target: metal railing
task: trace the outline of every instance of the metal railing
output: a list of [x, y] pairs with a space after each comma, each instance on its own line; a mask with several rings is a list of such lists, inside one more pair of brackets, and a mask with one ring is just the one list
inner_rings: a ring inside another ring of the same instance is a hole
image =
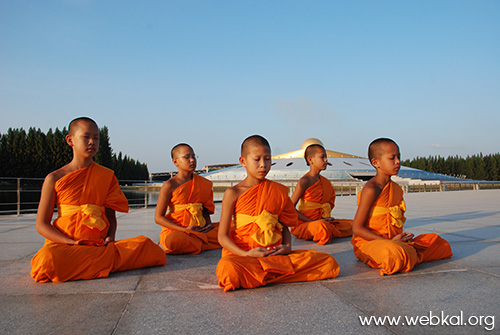
[[[44, 178], [26, 178], [0, 177], [0, 214], [7, 214], [20, 216], [21, 214], [32, 213], [36, 213], [41, 193]], [[151, 204], [150, 197], [151, 194], [159, 191], [158, 187], [151, 186], [147, 181], [141, 180], [119, 180], [120, 187], [127, 197], [130, 207], [146, 207]]]
[[[405, 193], [426, 192], [438, 192], [449, 191], [472, 190], [500, 189], [500, 181], [474, 181], [466, 180], [458, 182], [438, 181], [419, 181], [413, 180], [409, 184], [407, 180], [405, 181], [398, 182]], [[336, 196], [348, 196], [357, 195], [365, 184], [367, 182], [361, 181], [352, 181], [330, 180], [335, 190]], [[217, 190], [218, 193], [223, 193], [226, 188], [236, 185], [241, 180], [228, 180], [226, 181], [213, 181], [214, 191]], [[290, 196], [294, 192], [297, 181], [295, 180], [277, 180], [282, 184], [288, 187]]]
[[33, 208], [37, 208], [44, 178], [16, 178], [2, 177], [0, 180], [0, 214], [15, 214], [18, 216], [24, 212], [33, 212]]
[[[7, 214], [19, 216], [24, 213], [36, 213], [40, 197], [43, 182], [44, 178], [18, 178], [0, 177], [0, 214]], [[489, 182], [485, 181], [443, 182], [427, 182], [423, 181], [420, 183], [411, 182], [411, 184], [405, 183], [400, 184], [405, 193], [416, 192], [435, 192], [469, 190], [500, 189], [500, 181]], [[161, 186], [142, 180], [119, 180], [120, 187], [128, 199], [130, 207], [136, 208], [152, 206], [156, 205], [159, 192]], [[332, 181], [337, 196], [350, 196], [357, 195], [365, 183], [360, 181], [345, 182], [336, 180]], [[226, 189], [237, 184], [240, 180], [232, 181], [214, 181], [213, 185], [214, 191], [214, 201], [218, 202], [222, 200], [222, 197]], [[279, 182], [288, 187], [290, 196], [293, 193], [297, 180], [280, 180]]]

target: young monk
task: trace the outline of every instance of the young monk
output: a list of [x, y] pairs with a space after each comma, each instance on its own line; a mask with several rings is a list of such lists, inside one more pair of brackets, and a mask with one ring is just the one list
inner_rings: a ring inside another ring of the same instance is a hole
[[400, 166], [400, 153], [398, 145], [392, 139], [380, 138], [370, 143], [368, 155], [370, 161], [377, 171], [376, 176], [368, 181], [358, 196], [358, 209], [353, 222], [353, 236], [351, 242], [354, 247], [354, 253], [357, 258], [373, 268], [380, 268], [380, 275], [388, 275], [398, 272], [410, 272], [415, 265], [425, 261], [437, 260], [452, 257], [451, 247], [448, 242], [436, 234], [423, 234], [416, 237], [412, 234], [403, 231], [403, 226], [406, 219], [404, 215], [406, 208], [403, 198], [403, 191], [395, 182], [391, 181], [391, 177], [399, 172]]
[[[166, 257], [161, 248], [151, 240], [143, 236], [119, 241], [115, 241], [115, 237], [117, 221], [115, 211], [128, 212], [128, 201], [119, 188], [118, 182], [112, 170], [99, 165], [92, 160], [97, 151], [99, 142], [99, 130], [97, 125], [91, 118], [81, 117], [71, 121], [66, 141], [72, 147], [73, 157], [71, 162], [46, 176], [43, 184], [36, 222], [37, 231], [46, 239], [45, 244], [31, 260], [32, 269], [31, 274], [37, 282], [61, 282], [80, 279], [89, 279], [107, 277], [112, 272], [166, 264]], [[51, 225], [55, 204], [57, 204], [58, 216]]]
[[304, 156], [306, 162], [310, 169], [298, 182], [294, 192], [290, 197], [295, 207], [299, 201], [298, 212], [299, 225], [291, 228], [291, 234], [298, 238], [307, 240], [311, 239], [317, 242], [321, 245], [328, 243], [335, 237], [346, 237], [352, 235], [352, 220], [348, 219], [336, 219], [331, 216], [331, 212], [335, 204], [335, 191], [330, 181], [319, 174], [327, 168], [327, 154], [323, 146], [316, 144], [312, 144], [306, 148]]
[[[214, 212], [212, 182], [194, 173], [196, 166], [196, 157], [192, 147], [184, 143], [180, 143], [171, 150], [172, 161], [178, 169], [178, 173], [163, 184], [160, 192], [155, 214], [155, 222], [163, 227], [160, 236], [160, 242], [167, 254], [197, 254], [202, 251], [221, 248], [217, 240], [218, 228], [218, 223], [212, 223], [210, 217]], [[166, 214], [168, 208], [170, 213]]]
[[339, 267], [335, 259], [328, 254], [306, 250], [291, 251], [291, 235], [287, 226], [297, 226], [297, 213], [288, 195], [287, 187], [265, 178], [271, 167], [271, 150], [268, 141], [257, 134], [247, 138], [242, 144], [240, 162], [246, 169], [247, 175], [245, 179], [236, 185], [227, 189], [223, 198], [219, 234], [219, 242], [223, 246], [222, 257], [218, 264], [216, 271], [220, 286], [226, 291], [242, 288], [253, 288], [271, 283], [309, 281], [331, 278], [335, 278], [339, 272]]

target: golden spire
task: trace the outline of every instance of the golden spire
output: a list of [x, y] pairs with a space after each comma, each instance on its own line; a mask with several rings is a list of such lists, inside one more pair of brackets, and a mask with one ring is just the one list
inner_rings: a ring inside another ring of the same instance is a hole
[[[305, 140], [302, 144], [301, 149], [294, 151], [278, 155], [272, 156], [272, 159], [300, 158], [304, 158], [304, 152], [306, 148], [310, 145], [314, 144], [318, 144], [324, 147], [323, 143], [319, 139], [315, 138], [310, 138]], [[327, 157], [332, 158], [366, 158], [364, 157], [358, 156], [339, 152], [335, 151], [329, 150], [325, 148], [327, 155]]]

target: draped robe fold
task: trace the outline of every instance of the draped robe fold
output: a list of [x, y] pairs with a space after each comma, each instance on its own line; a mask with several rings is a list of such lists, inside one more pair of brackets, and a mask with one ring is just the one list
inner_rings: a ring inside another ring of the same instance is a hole
[[[295, 250], [287, 255], [279, 255], [256, 258], [241, 256], [234, 254], [223, 248], [222, 257], [217, 266], [217, 276], [219, 280], [219, 284], [225, 291], [234, 290], [238, 288], [254, 288], [271, 283], [311, 281], [337, 277], [340, 269], [335, 259], [330, 255], [316, 251], [304, 250]], [[287, 188], [275, 182], [265, 180], [240, 195], [236, 201], [234, 213], [237, 221], [240, 214], [259, 218], [273, 216], [279, 224], [258, 224], [249, 220], [243, 224], [233, 221], [230, 233], [231, 239], [243, 250], [247, 251], [257, 247], [272, 247], [280, 245], [282, 241], [281, 225], [292, 226], [297, 225], [297, 215], [293, 204], [289, 198]]]
[[109, 223], [105, 213], [105, 207], [121, 212], [128, 212], [128, 201], [120, 189], [113, 171], [94, 162], [89, 167], [80, 169], [64, 176], [55, 183], [56, 201], [59, 216], [53, 221], [53, 226], [70, 238], [78, 242], [74, 245], [53, 242], [47, 239], [44, 245], [31, 260], [32, 269], [30, 274], [37, 282], [62, 282], [71, 280], [100, 278], [107, 277], [112, 272], [161, 265], [165, 265], [166, 261], [165, 254], [161, 248], [147, 237], [141, 236], [112, 242], [104, 246], [104, 241], [108, 233]]
[[328, 179], [320, 175], [320, 179], [306, 190], [300, 199], [298, 211], [314, 221], [306, 222], [299, 219], [299, 225], [291, 228], [291, 232], [296, 238], [308, 240], [311, 239], [321, 245], [328, 243], [335, 237], [346, 237], [352, 235], [352, 224], [353, 220], [349, 219], [336, 219], [328, 222], [321, 219], [329, 218], [335, 205], [335, 190]]
[[[199, 225], [203, 226], [206, 224], [205, 220], [202, 216], [202, 211], [203, 207], [207, 209], [210, 215], [214, 213], [215, 207], [213, 200], [213, 195], [212, 182], [207, 179], [196, 174], [193, 174], [193, 179], [181, 185], [173, 191], [169, 205], [169, 212], [165, 215], [169, 220], [178, 225], [183, 227], [187, 227], [191, 225]], [[160, 242], [167, 254], [197, 254], [203, 251], [221, 248], [218, 242], [218, 223], [212, 223], [214, 228], [206, 233], [194, 232], [183, 232], [163, 227], [160, 236]]]
[[[422, 234], [417, 236], [410, 242], [393, 241], [389, 239], [403, 232], [405, 206], [401, 187], [391, 180], [384, 188], [372, 207], [369, 217], [365, 226], [376, 234], [387, 238], [382, 240], [374, 240], [368, 241], [358, 236], [353, 235], [351, 242], [354, 248], [354, 253], [357, 258], [368, 265], [373, 268], [380, 268], [380, 275], [389, 275], [398, 272], [408, 272], [412, 270], [414, 266], [422, 262], [448, 258], [452, 256], [452, 251], [449, 243], [438, 235], [433, 233]], [[361, 191], [358, 197], [358, 205], [361, 194]]]

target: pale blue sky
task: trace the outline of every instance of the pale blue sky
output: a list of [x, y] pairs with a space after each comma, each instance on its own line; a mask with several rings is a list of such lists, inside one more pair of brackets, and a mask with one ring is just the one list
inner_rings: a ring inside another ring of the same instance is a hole
[[328, 149], [365, 156], [368, 143], [376, 137], [392, 137], [400, 144], [403, 158], [434, 155], [447, 156], [498, 153], [500, 149], [500, 2], [478, 0], [382, 1], [272, 1], [93, 1], [89, 0], [13, 1], [0, 0], [0, 133], [12, 128], [64, 128], [73, 117], [86, 115], [109, 127], [112, 148], [148, 164], [150, 173], [174, 169], [169, 157], [170, 148], [180, 142], [191, 143], [199, 157], [199, 165], [237, 162], [241, 141], [255, 132], [269, 138], [274, 154], [296, 150], [309, 137], [320, 138]]

